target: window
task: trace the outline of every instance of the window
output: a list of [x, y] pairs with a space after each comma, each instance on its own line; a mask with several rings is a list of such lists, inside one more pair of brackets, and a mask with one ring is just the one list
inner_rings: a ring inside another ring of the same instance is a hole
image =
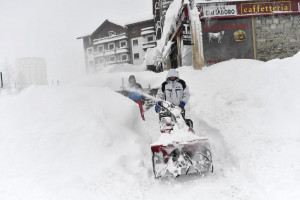
[[128, 59], [128, 55], [127, 54], [123, 54], [121, 57], [122, 62], [123, 61], [127, 61]]
[[114, 50], [115, 48], [115, 44], [113, 43], [109, 43], [108, 46], [109, 51], [110, 50]]
[[110, 63], [111, 62], [115, 62], [116, 60], [116, 56], [112, 56], [110, 57], [109, 58]]
[[112, 31], [110, 31], [108, 32], [109, 36], [110, 37], [116, 35], [116, 32]]
[[153, 40], [153, 36], [149, 36], [151, 37], [148, 37], [148, 42], [154, 41]]
[[135, 61], [136, 60], [139, 59], [139, 53], [135, 53], [134, 56]]
[[101, 45], [97, 46], [98, 53], [99, 52], [103, 52], [104, 50], [104, 46], [102, 45]]
[[127, 47], [127, 41], [123, 40], [125, 41], [120, 41], [120, 46], [121, 48], [126, 47]]
[[134, 40], [133, 41], [133, 46], [138, 46], [138, 40], [136, 39]]
[[92, 55], [93, 53], [93, 47], [89, 47], [91, 48], [87, 48], [88, 55]]
[[115, 47], [115, 43], [108, 43], [108, 49], [110, 50], [114, 50], [116, 46]]

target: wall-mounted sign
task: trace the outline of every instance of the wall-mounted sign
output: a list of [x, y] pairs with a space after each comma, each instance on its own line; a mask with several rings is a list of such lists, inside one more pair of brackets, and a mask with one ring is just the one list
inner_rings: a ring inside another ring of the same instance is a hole
[[191, 39], [190, 26], [189, 21], [183, 21], [182, 24], [182, 31], [183, 45], [191, 45]]
[[262, 1], [249, 1], [245, 2], [237, 1], [231, 1], [227, 3], [223, 3], [222, 5], [217, 5], [217, 6], [213, 3], [210, 4], [206, 3], [198, 3], [197, 6], [200, 13], [200, 19], [211, 18], [215, 19], [228, 18], [237, 17], [235, 18], [245, 17], [245, 15], [250, 16], [256, 16], [275, 15], [296, 14], [300, 14], [300, 0], [266, 0]]
[[226, 16], [238, 15], [237, 14], [237, 9], [236, 5], [226, 5], [214, 6], [210, 5], [208, 6], [204, 6], [203, 9], [203, 16], [206, 17]]
[[207, 20], [202, 22], [202, 27], [204, 55], [205, 64], [208, 65], [214, 64], [223, 61], [235, 58], [240, 59], [244, 58], [250, 59], [254, 59], [253, 37], [252, 32], [252, 22], [251, 18], [240, 18], [236, 19], [221, 20], [215, 19]]
[[265, 2], [247, 3], [241, 3], [241, 13], [242, 15], [253, 14], [270, 14], [278, 12], [288, 12], [292, 11], [291, 6], [291, 1], [277, 1], [275, 2]]

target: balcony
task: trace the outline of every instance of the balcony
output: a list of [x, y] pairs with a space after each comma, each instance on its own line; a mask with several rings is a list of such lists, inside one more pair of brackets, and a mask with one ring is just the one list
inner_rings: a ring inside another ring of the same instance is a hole
[[119, 40], [128, 39], [128, 35], [124, 33], [123, 34], [115, 35], [108, 37], [96, 39], [93, 40], [93, 45], [102, 44], [110, 42], [118, 41]]
[[119, 60], [119, 59], [114, 61], [110, 61], [101, 63], [95, 64], [95, 68], [96, 70], [100, 70], [107, 66], [111, 65], [116, 64], [128, 63], [130, 61], [129, 57], [127, 60]]
[[117, 48], [113, 50], [105, 50], [101, 52], [94, 52], [94, 57], [103, 57], [113, 55], [124, 53], [129, 53], [129, 47], [124, 47], [120, 48]]
[[141, 29], [141, 35], [143, 36], [148, 35], [155, 34], [155, 28], [153, 27], [149, 27], [147, 28]]
[[152, 48], [156, 47], [157, 43], [156, 41], [149, 41], [151, 42], [146, 42], [142, 44], [143, 48], [142, 46], [143, 50], [149, 49], [147, 48]]

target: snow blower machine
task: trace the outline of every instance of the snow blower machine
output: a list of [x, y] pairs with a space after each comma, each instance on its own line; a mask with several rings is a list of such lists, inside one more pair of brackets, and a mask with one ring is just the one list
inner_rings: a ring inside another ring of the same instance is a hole
[[151, 145], [153, 170], [155, 178], [172, 177], [177, 177], [181, 175], [196, 174], [203, 175], [213, 171], [212, 156], [208, 139], [209, 138], [197, 136], [193, 129], [193, 121], [184, 118], [184, 110], [177, 106], [169, 102], [163, 101], [159, 101], [158, 104], [160, 106], [159, 113], [161, 136], [159, 141]]

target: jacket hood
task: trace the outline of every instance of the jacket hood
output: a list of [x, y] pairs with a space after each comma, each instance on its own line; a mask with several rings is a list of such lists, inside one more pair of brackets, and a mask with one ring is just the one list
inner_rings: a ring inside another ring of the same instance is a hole
[[[129, 82], [129, 86], [132, 87], [136, 85], [136, 79], [134, 75], [130, 75], [128, 80]], [[133, 82], [130, 81], [133, 80]]]
[[136, 79], [134, 75], [130, 75], [128, 80], [130, 83], [130, 80], [134, 80], [135, 83], [136, 81]]
[[175, 77], [179, 78], [179, 74], [178, 74], [177, 70], [173, 69], [170, 69], [168, 72], [166, 79], [170, 78], [171, 77]]

